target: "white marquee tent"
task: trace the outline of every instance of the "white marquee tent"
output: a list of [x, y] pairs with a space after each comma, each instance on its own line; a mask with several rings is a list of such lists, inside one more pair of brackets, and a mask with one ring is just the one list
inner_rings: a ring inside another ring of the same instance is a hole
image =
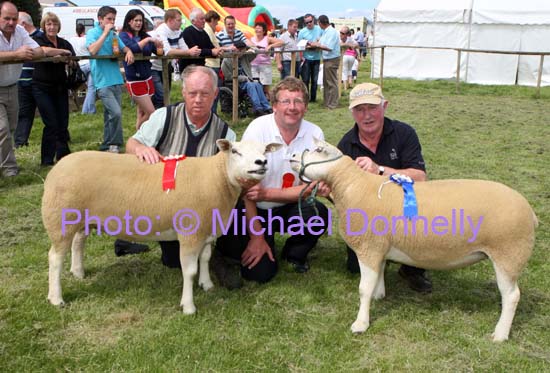
[[[459, 48], [487, 50], [538, 52], [550, 52], [550, 0], [381, 0], [374, 14], [374, 46], [388, 45]], [[526, 56], [462, 52], [460, 74], [462, 81], [481, 84], [505, 84], [536, 85], [540, 61], [540, 56]], [[456, 78], [457, 52], [453, 50], [444, 50], [401, 48], [386, 48], [384, 58], [384, 77], [410, 78], [419, 80], [428, 79], [451, 79]], [[372, 78], [380, 77], [380, 49], [373, 49], [373, 59]], [[545, 56], [541, 85], [550, 85], [550, 56]]]

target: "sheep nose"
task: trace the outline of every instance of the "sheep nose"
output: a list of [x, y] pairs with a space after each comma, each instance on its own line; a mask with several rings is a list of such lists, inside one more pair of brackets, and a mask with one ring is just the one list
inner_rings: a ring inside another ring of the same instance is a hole
[[267, 163], [267, 159], [262, 160], [258, 159], [255, 162], [255, 164], [261, 166], [265, 166]]

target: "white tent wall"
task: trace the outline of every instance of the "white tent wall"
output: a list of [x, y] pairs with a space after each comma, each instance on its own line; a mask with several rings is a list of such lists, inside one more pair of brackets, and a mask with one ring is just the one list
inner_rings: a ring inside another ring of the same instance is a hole
[[[520, 2], [509, 0], [414, 0], [382, 0], [374, 14], [374, 46], [393, 45], [454, 48], [466, 48], [488, 50], [550, 52], [550, 0], [524, 0]], [[509, 84], [536, 85], [540, 60], [540, 56], [523, 56], [498, 54], [462, 53], [460, 77], [462, 81], [481, 84]], [[422, 80], [427, 79], [454, 79], [456, 74], [457, 51], [450, 51], [403, 48], [386, 48], [384, 58], [384, 76]], [[372, 57], [372, 78], [380, 78], [380, 49], [374, 49]], [[542, 85], [550, 85], [550, 56], [546, 56], [543, 70]]]
[[[464, 76], [466, 82], [481, 84], [508, 85], [514, 85], [516, 81], [517, 70], [519, 58], [517, 55], [475, 53], [468, 53], [465, 57], [467, 61], [467, 70]], [[520, 33], [507, 25], [497, 24], [473, 24], [471, 28], [470, 49], [487, 50], [516, 51], [520, 51], [520, 41], [521, 37]]]
[[[521, 50], [526, 51], [550, 51], [550, 26], [546, 25], [530, 25], [528, 26], [521, 26]], [[535, 86], [537, 82], [540, 60], [540, 56], [524, 56], [519, 57], [519, 62], [518, 85], [524, 85]], [[541, 85], [546, 86], [550, 85], [550, 56], [545, 56], [544, 60], [543, 71], [541, 79]]]
[[[443, 50], [399, 48], [389, 48], [385, 50], [384, 75], [401, 78], [424, 79], [449, 79], [455, 77], [457, 55], [455, 51]], [[452, 45], [452, 47], [467, 48], [467, 33], [464, 29], [467, 25], [460, 23], [385, 23], [379, 25], [378, 32], [375, 36], [376, 45], [429, 46]], [[374, 49], [372, 59], [379, 63], [373, 63], [373, 76], [380, 76], [380, 49]]]

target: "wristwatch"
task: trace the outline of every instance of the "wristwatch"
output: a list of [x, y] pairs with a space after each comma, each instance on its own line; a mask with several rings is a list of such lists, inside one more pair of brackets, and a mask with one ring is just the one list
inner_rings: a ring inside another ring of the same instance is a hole
[[385, 171], [385, 167], [383, 166], [379, 166], [378, 169], [378, 175], [383, 175]]

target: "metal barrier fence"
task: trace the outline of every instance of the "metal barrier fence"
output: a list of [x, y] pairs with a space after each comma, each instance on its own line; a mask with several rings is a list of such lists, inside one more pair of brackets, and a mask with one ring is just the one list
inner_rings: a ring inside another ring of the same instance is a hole
[[456, 92], [460, 93], [460, 67], [462, 54], [463, 52], [470, 53], [481, 53], [494, 54], [515, 55], [540, 56], [539, 68], [538, 71], [536, 91], [536, 97], [540, 98], [540, 91], [544, 60], [545, 56], [550, 55], [550, 52], [533, 52], [511, 51], [487, 50], [483, 50], [459, 48], [433, 47], [413, 46], [388, 45], [384, 45], [378, 46], [369, 47], [370, 50], [376, 49], [380, 49], [380, 86], [383, 87], [384, 73], [384, 54], [386, 48], [402, 48], [423, 49], [442, 50], [457, 51], [456, 88]]

